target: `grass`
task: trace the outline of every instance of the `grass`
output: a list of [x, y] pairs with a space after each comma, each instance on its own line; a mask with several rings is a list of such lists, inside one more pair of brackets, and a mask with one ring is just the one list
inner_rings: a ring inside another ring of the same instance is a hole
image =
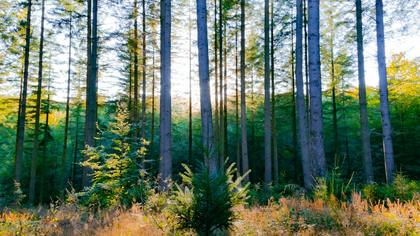
[[[258, 206], [248, 207], [242, 206], [234, 209], [239, 215], [239, 219], [235, 223], [230, 235], [289, 235], [293, 234], [302, 235], [420, 235], [420, 201], [416, 199], [404, 202], [386, 200], [373, 204], [361, 198], [359, 194], [353, 193], [351, 200], [346, 203], [337, 201], [333, 197], [327, 201], [321, 200], [310, 200], [302, 198], [282, 198], [278, 201], [271, 201], [265, 206]], [[175, 227], [174, 219], [165, 208], [157, 210], [153, 207], [143, 207], [136, 205], [126, 210], [120, 209], [92, 212], [87, 212], [76, 204], [52, 204], [48, 209], [43, 208], [3, 210], [0, 215], [0, 235], [193, 235], [193, 232], [177, 231]]]

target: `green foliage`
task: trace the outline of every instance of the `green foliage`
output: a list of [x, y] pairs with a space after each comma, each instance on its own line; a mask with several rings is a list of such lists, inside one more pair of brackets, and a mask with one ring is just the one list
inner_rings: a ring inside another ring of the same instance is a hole
[[345, 200], [350, 196], [351, 192], [350, 186], [353, 178], [353, 174], [348, 181], [341, 177], [340, 170], [337, 166], [331, 170], [325, 178], [317, 178], [316, 183], [313, 190], [313, 195], [315, 199], [321, 199], [327, 201], [338, 199]]
[[410, 180], [406, 177], [400, 173], [395, 176], [394, 182], [390, 185], [384, 184], [380, 185], [376, 184], [369, 184], [363, 187], [362, 191], [363, 197], [372, 202], [376, 202], [382, 200], [389, 199], [393, 201], [397, 200], [404, 201], [409, 201], [415, 198], [419, 198], [420, 187], [420, 183], [418, 181]]
[[265, 187], [258, 183], [250, 186], [248, 193], [248, 197], [247, 201], [249, 205], [264, 205], [269, 204], [272, 202], [276, 202], [282, 197], [296, 197], [303, 196], [304, 192], [303, 188], [298, 185], [294, 184], [288, 184], [284, 185], [280, 184], [272, 185]]
[[247, 197], [248, 185], [240, 187], [243, 177], [239, 178], [235, 181], [233, 179], [236, 170], [233, 164], [227, 168], [226, 172], [218, 172], [215, 174], [210, 174], [208, 168], [203, 165], [194, 174], [189, 167], [184, 164], [185, 172], [181, 174], [183, 185], [176, 185], [176, 189], [171, 210], [175, 216], [178, 229], [193, 229], [200, 235], [211, 235], [218, 231], [225, 231], [232, 227], [234, 220], [238, 217], [232, 208], [244, 203]]
[[149, 194], [150, 187], [146, 176], [147, 174], [144, 165], [147, 141], [143, 141], [139, 144], [129, 136], [130, 127], [127, 122], [127, 115], [125, 111], [120, 109], [118, 112], [114, 122], [110, 124], [109, 130], [104, 132], [103, 137], [109, 136], [111, 143], [109, 150], [103, 146], [95, 147], [88, 147], [82, 152], [89, 158], [81, 165], [92, 169], [92, 186], [80, 193], [81, 203], [93, 208], [105, 208], [122, 205], [123, 206], [130, 206], [134, 203], [145, 203]]

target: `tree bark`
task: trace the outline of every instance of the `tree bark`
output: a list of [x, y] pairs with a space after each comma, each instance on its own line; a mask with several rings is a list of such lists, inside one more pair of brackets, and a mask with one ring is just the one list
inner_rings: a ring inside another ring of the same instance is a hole
[[237, 175], [238, 179], [243, 172], [241, 172], [241, 148], [240, 144], [241, 142], [239, 124], [239, 78], [238, 73], [239, 69], [238, 62], [239, 62], [238, 57], [238, 25], [236, 22], [235, 31], [235, 120], [236, 130], [235, 128], [236, 134], [236, 155]]
[[310, 138], [311, 142], [310, 145], [313, 173], [314, 177], [323, 177], [326, 173], [326, 168], [324, 148], [323, 133], [322, 97], [320, 62], [320, 44], [319, 21], [319, 10], [320, 0], [308, 0], [308, 25], [309, 37], [308, 41], [309, 51], [309, 65], [310, 95]]
[[142, 19], [142, 70], [142, 107], [141, 120], [142, 118], [141, 135], [142, 139], [145, 139], [146, 113], [146, 59], [147, 61], [146, 54], [146, 14], [145, 1], [147, 0], [142, 0], [142, 14], [143, 12]]
[[271, 104], [272, 108], [271, 112], [272, 112], [271, 116], [272, 122], [272, 150], [273, 156], [272, 154], [273, 162], [273, 178], [274, 184], [277, 184], [279, 180], [279, 173], [278, 154], [276, 123], [276, 112], [275, 82], [275, 75], [274, 66], [275, 58], [274, 51], [275, 53], [274, 46], [274, 1], [271, 1], [271, 16], [270, 39], [271, 45], [270, 43], [271, 49], [271, 69], [270, 67], [271, 74]]
[[29, 203], [33, 205], [35, 202], [35, 194], [36, 180], [37, 176], [36, 174], [37, 170], [39, 145], [39, 139], [38, 139], [40, 131], [40, 124], [41, 102], [42, 88], [43, 72], [43, 68], [44, 34], [44, 30], [45, 8], [45, 0], [42, 0], [41, 5], [41, 21], [40, 44], [39, 53], [38, 76], [37, 92], [36, 101], [35, 126], [32, 154], [31, 163], [31, 170], [29, 190], [29, 200], [28, 198]]
[[152, 150], [154, 145], [155, 126], [155, 61], [154, 50], [153, 48], [152, 57], [152, 99], [151, 124], [151, 139], [150, 146]]
[[[91, 39], [89, 33], [88, 35], [91, 42], [91, 50], [89, 50], [90, 46], [88, 41], [88, 51], [91, 52], [89, 57], [88, 64], [88, 71], [90, 71], [87, 79], [86, 94], [86, 109], [85, 132], [85, 146], [94, 147], [95, 143], [96, 124], [97, 118], [97, 74], [98, 70], [97, 61], [97, 51], [98, 47], [97, 28], [97, 0], [92, 0], [92, 3], [88, 2], [88, 9], [90, 9], [89, 5], [91, 5], [92, 10], [92, 14]], [[90, 169], [85, 167], [83, 171], [83, 186], [89, 186], [91, 182]], [[90, 11], [88, 14], [88, 19], [90, 19]], [[90, 20], [88, 20], [88, 24], [90, 25]], [[88, 33], [90, 31], [88, 28]]]
[[298, 132], [301, 160], [302, 170], [305, 189], [309, 190], [312, 186], [311, 166], [309, 154], [309, 149], [307, 119], [306, 114], [307, 116], [305, 105], [304, 88], [302, 66], [303, 62], [302, 57], [302, 13], [304, 13], [302, 10], [302, 0], [296, 0], [296, 107], [298, 123]]
[[269, 17], [269, 9], [270, 5], [269, 0], [265, 0], [264, 3], [264, 163], [265, 161], [264, 170], [264, 182], [267, 187], [272, 181], [272, 159], [271, 155], [272, 127], [271, 128], [272, 123], [270, 97], [270, 40]]
[[66, 172], [67, 152], [67, 147], [68, 133], [69, 121], [70, 99], [70, 93], [71, 71], [71, 58], [72, 36], [72, 16], [70, 11], [70, 18], [69, 25], [70, 23], [69, 34], [69, 45], [68, 66], [68, 72], [67, 89], [66, 110], [65, 119], [64, 136], [63, 147], [63, 151], [61, 163], [62, 181], [62, 186], [60, 186], [64, 192], [64, 189], [65, 186], [67, 170]]
[[224, 135], [224, 109], [223, 104], [224, 106], [223, 87], [223, 11], [223, 7], [222, 3], [223, 4], [222, 0], [219, 0], [219, 14], [218, 29], [218, 33], [219, 67], [219, 99], [220, 97], [219, 106], [219, 135], [217, 138], [217, 147], [219, 151], [219, 164], [220, 168], [223, 168], [225, 156], [224, 155], [224, 139], [223, 141]]
[[27, 89], [29, 73], [29, 64], [31, 32], [31, 13], [32, 1], [28, 0], [27, 7], [26, 28], [24, 62], [24, 69], [22, 90], [19, 108], [16, 144], [15, 169], [15, 182], [21, 185], [21, 174], [22, 164], [24, 156], [24, 145], [25, 127], [26, 115]]
[[189, 11], [188, 20], [188, 28], [189, 32], [188, 36], [189, 44], [189, 79], [188, 77], [189, 85], [189, 109], [188, 107], [189, 112], [188, 133], [188, 162], [190, 167], [192, 167], [193, 163], [192, 156], [192, 108], [192, 58], [191, 54], [192, 46], [192, 41], [191, 36], [192, 32], [191, 19], [191, 0], [188, 0], [188, 13]]
[[[240, 4], [241, 12], [240, 14], [241, 24], [240, 28], [241, 32], [241, 38], [240, 45], [241, 43], [240, 56], [240, 63], [241, 97], [241, 138], [242, 160], [242, 169], [243, 173], [247, 173], [249, 169], [248, 156], [247, 129], [246, 114], [246, 99], [245, 92], [246, 94], [245, 79], [245, 22], [245, 0], [240, 0]], [[244, 179], [245, 183], [249, 182], [249, 178], [247, 175]]]
[[171, 143], [172, 145], [171, 124], [171, 0], [162, 0], [161, 3], [161, 83], [160, 106], [160, 152], [161, 158], [159, 170], [160, 178], [160, 188], [163, 190], [167, 190], [168, 186], [168, 181], [171, 177], [172, 167]]
[[210, 92], [209, 77], [208, 43], [207, 26], [207, 17], [206, 0], [197, 0], [197, 37], [199, 66], [200, 100], [201, 111], [202, 127], [202, 138], [204, 153], [205, 160], [211, 174], [215, 174], [217, 170], [217, 159], [215, 155], [214, 138], [213, 134], [212, 115]]
[[139, 135], [139, 81], [139, 55], [138, 36], [138, 0], [135, 0], [134, 3], [133, 15], [134, 19], [134, 36], [133, 40], [134, 46], [134, 87], [134, 100], [133, 104], [134, 108], [133, 111], [134, 131], [134, 135], [135, 139], [137, 139]]
[[386, 183], [392, 183], [395, 177], [393, 176], [395, 168], [393, 152], [392, 131], [390, 116], [388, 97], [388, 89], [386, 68], [385, 49], [384, 29], [383, 14], [383, 4], [382, 0], [376, 0], [376, 25], [377, 47], [377, 53], [378, 67], [379, 77], [380, 99], [380, 106], [382, 122], [383, 139], [384, 157], [386, 177]]

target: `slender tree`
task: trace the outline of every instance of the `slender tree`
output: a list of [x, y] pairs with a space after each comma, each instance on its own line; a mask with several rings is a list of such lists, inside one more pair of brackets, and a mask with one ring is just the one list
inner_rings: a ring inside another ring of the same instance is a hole
[[172, 142], [171, 127], [171, 53], [171, 0], [162, 0], [161, 3], [161, 75], [160, 114], [160, 154], [161, 158], [159, 170], [160, 178], [160, 185], [161, 189], [166, 190], [168, 186], [168, 181], [171, 176], [172, 169], [171, 142]]
[[272, 135], [272, 123], [270, 97], [270, 43], [270, 37], [269, 20], [270, 16], [269, 11], [270, 6], [269, 0], [265, 0], [264, 3], [264, 159], [265, 163], [264, 174], [264, 181], [267, 186], [272, 182], [272, 161], [271, 153], [272, 145], [271, 147]]
[[[240, 17], [241, 24], [240, 29], [241, 33], [240, 50], [240, 70], [241, 92], [241, 138], [242, 162], [242, 169], [243, 173], [247, 173], [249, 169], [248, 156], [248, 149], [247, 134], [246, 113], [245, 78], [245, 0], [240, 0], [240, 10], [241, 8]], [[248, 175], [244, 178], [244, 183], [249, 182], [249, 178]]]
[[239, 124], [239, 78], [238, 73], [239, 69], [238, 62], [239, 62], [238, 57], [238, 24], [236, 20], [235, 31], [235, 122], [236, 128], [235, 126], [236, 136], [236, 158], [237, 172], [237, 176], [239, 177], [241, 173], [241, 142]]
[[154, 50], [153, 48], [152, 55], [152, 66], [151, 71], [152, 69], [152, 98], [151, 123], [151, 136], [150, 147], [153, 147], [154, 143], [155, 125], [155, 61]]
[[357, 42], [358, 68], [359, 94], [360, 123], [360, 127], [362, 148], [363, 161], [365, 180], [368, 183], [374, 180], [373, 176], [372, 159], [371, 154], [370, 135], [370, 131], [369, 127], [367, 110], [366, 91], [365, 79], [364, 62], [363, 30], [362, 15], [362, 4], [361, 0], [356, 0], [356, 20]]
[[35, 193], [36, 179], [37, 175], [36, 174], [37, 171], [39, 144], [40, 122], [41, 104], [42, 87], [43, 73], [43, 66], [44, 44], [44, 30], [45, 8], [45, 0], [42, 0], [41, 5], [41, 20], [40, 43], [39, 52], [38, 75], [38, 79], [36, 101], [35, 128], [34, 133], [33, 147], [32, 151], [31, 168], [31, 173], [29, 189], [29, 200], [30, 205], [35, 203]]
[[323, 176], [326, 174], [326, 168], [324, 148], [323, 133], [322, 103], [321, 75], [320, 68], [320, 43], [319, 20], [319, 14], [320, 0], [308, 0], [308, 33], [309, 37], [308, 39], [309, 59], [310, 101], [310, 153], [313, 171], [312, 173], [314, 177]]
[[193, 163], [192, 156], [192, 131], [193, 133], [192, 126], [192, 57], [191, 53], [192, 47], [192, 41], [191, 36], [192, 32], [191, 17], [191, 0], [188, 0], [188, 27], [189, 35], [188, 33], [189, 53], [189, 79], [188, 77], [189, 85], [189, 105], [188, 111], [189, 109], [189, 116], [188, 114], [189, 119], [188, 126], [188, 158], [189, 164], [191, 167]]
[[212, 121], [212, 114], [210, 93], [209, 76], [208, 42], [207, 27], [207, 17], [206, 0], [197, 0], [197, 29], [199, 69], [200, 97], [201, 112], [202, 126], [202, 139], [205, 159], [209, 169], [210, 173], [213, 174], [217, 171], [217, 159], [215, 155], [214, 144], [213, 128]]
[[274, 44], [274, 1], [271, 1], [271, 14], [270, 37], [270, 42], [271, 54], [270, 52], [271, 60], [271, 102], [272, 110], [271, 108], [272, 115], [271, 113], [272, 123], [272, 148], [273, 156], [272, 154], [273, 162], [273, 180], [275, 184], [278, 183], [279, 179], [279, 175], [278, 152], [277, 138], [276, 121], [276, 112], [275, 77], [275, 73], [274, 68], [275, 62], [275, 58], [274, 51], [275, 53]]
[[66, 104], [65, 123], [64, 132], [63, 151], [61, 163], [62, 179], [62, 185], [63, 191], [65, 186], [66, 178], [66, 174], [67, 150], [69, 121], [70, 101], [70, 94], [71, 72], [71, 64], [72, 56], [71, 52], [72, 46], [72, 14], [70, 11], [69, 22], [69, 34], [68, 63], [67, 94]]
[[141, 136], [144, 140], [145, 138], [146, 114], [146, 59], [147, 61], [146, 52], [146, 9], [145, 4], [146, 0], [142, 0], [142, 52], [142, 107], [141, 120], [142, 118]]
[[21, 86], [21, 90], [19, 108], [18, 120], [16, 136], [16, 141], [15, 172], [15, 181], [19, 184], [21, 184], [22, 164], [24, 155], [24, 143], [25, 129], [27, 94], [27, 89], [29, 73], [29, 64], [31, 32], [31, 16], [32, 0], [28, 0], [27, 5], [26, 27], [25, 34], [25, 40], [24, 63], [23, 83]]
[[294, 28], [293, 21], [292, 19], [291, 28], [291, 72], [292, 92], [291, 90], [292, 96], [291, 116], [292, 120], [292, 135], [293, 151], [294, 169], [294, 173], [296, 181], [300, 180], [299, 179], [298, 169], [297, 150], [297, 131], [296, 110], [296, 103], [295, 92], [296, 88], [295, 79], [295, 63], [294, 65], [295, 58], [294, 37]]
[[385, 51], [384, 27], [383, 16], [383, 4], [382, 0], [376, 0], [376, 26], [377, 48], [377, 54], [378, 66], [379, 78], [380, 100], [380, 106], [382, 122], [383, 141], [386, 182], [388, 183], [392, 183], [394, 178], [393, 174], [395, 169], [393, 149], [392, 134], [392, 130], [390, 116], [388, 97], [388, 88], [386, 68]]
[[[92, 19], [91, 22], [92, 24], [91, 29], [91, 33], [88, 26], [88, 53], [91, 52], [88, 56], [88, 71], [90, 71], [87, 78], [86, 93], [86, 107], [85, 130], [85, 146], [94, 147], [95, 143], [94, 137], [96, 132], [97, 110], [97, 74], [98, 70], [97, 61], [98, 39], [97, 34], [97, 13], [98, 11], [97, 0], [88, 1], [88, 25], [90, 25], [90, 14]], [[91, 181], [90, 170], [86, 166], [83, 171], [83, 186], [89, 186]], [[93, 11], [90, 13], [90, 7]]]
[[303, 175], [304, 185], [306, 189], [310, 189], [312, 185], [312, 180], [310, 168], [311, 166], [309, 156], [309, 148], [308, 137], [306, 112], [305, 105], [303, 75], [302, 66], [303, 62], [302, 57], [302, 12], [302, 0], [296, 0], [296, 66], [296, 107], [298, 124], [298, 139], [300, 150], [301, 160]]
[[138, 0], [135, 0], [134, 3], [133, 15], [134, 19], [133, 45], [134, 63], [134, 79], [133, 83], [134, 83], [133, 89], [134, 89], [133, 93], [134, 97], [133, 111], [134, 131], [134, 137], [138, 139], [139, 131], [139, 87], [138, 89], [139, 83], [139, 57], [138, 52], [139, 54], [138, 37]]

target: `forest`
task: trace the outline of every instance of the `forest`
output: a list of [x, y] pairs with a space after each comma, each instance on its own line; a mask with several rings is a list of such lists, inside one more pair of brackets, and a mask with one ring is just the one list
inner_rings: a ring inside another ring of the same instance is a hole
[[0, 0], [0, 235], [420, 235], [420, 2], [416, 0], [215, 0]]

